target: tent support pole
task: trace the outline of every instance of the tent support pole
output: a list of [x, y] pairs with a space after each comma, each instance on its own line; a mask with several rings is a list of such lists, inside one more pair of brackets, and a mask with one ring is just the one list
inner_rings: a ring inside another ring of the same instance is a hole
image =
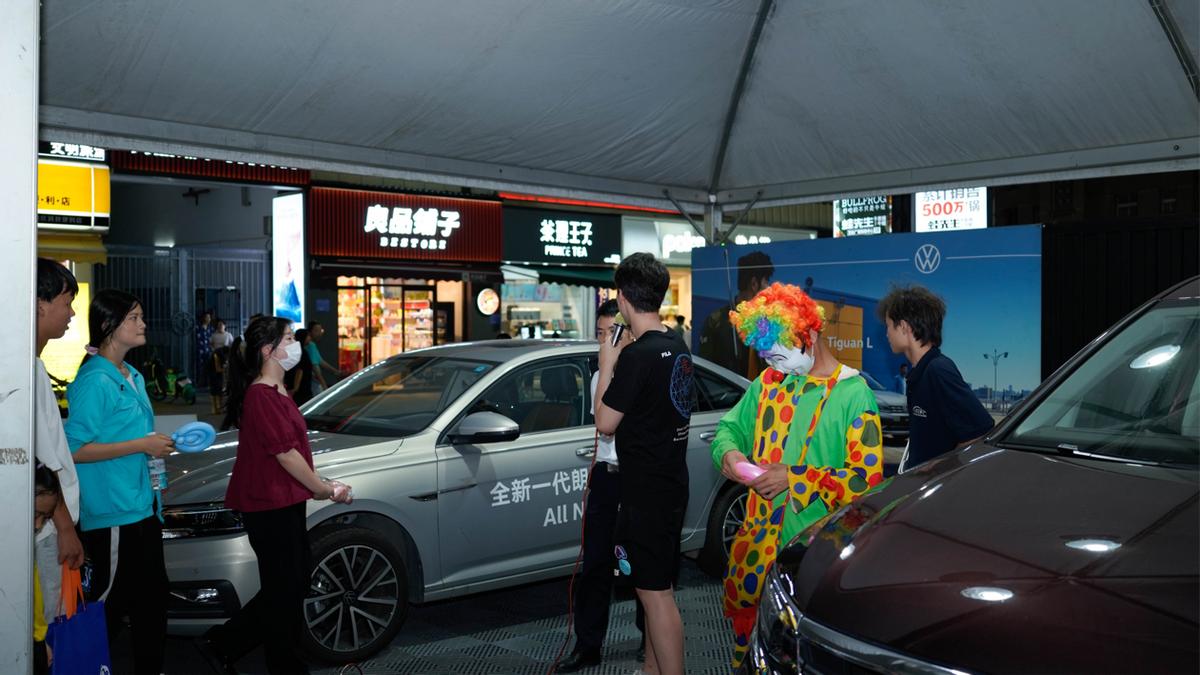
[[706, 236], [705, 230], [701, 228], [691, 216], [675, 198], [670, 193], [669, 189], [663, 189], [663, 194], [675, 207], [678, 211], [687, 221], [696, 233], [700, 236], [704, 238], [706, 242], [715, 242], [715, 240]]
[[740, 104], [766, 20], [773, 6], [773, 0], [761, 0], [753, 28], [742, 57], [742, 60], [726, 113], [714, 160], [713, 168], [709, 184], [709, 194], [715, 194], [719, 188], [724, 163], [730, 139]]
[[1150, 5], [1183, 69], [1187, 80], [1198, 100], [1200, 100], [1200, 78], [1197, 71], [1197, 65], [1188, 47], [1178, 23], [1164, 0], [1149, 0]]
[[738, 216], [732, 226], [724, 234], [721, 238], [720, 244], [726, 244], [736, 229], [747, 215], [752, 210], [763, 194], [762, 190], [758, 190], [751, 201], [747, 205]]

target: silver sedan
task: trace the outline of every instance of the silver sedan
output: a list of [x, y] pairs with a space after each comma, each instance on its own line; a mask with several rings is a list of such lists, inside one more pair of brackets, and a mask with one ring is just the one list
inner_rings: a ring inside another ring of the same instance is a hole
[[[500, 340], [435, 347], [395, 356], [356, 373], [303, 406], [316, 467], [322, 476], [352, 484], [356, 498], [351, 505], [309, 501], [307, 515], [313, 554], [309, 595], [305, 602], [304, 650], [319, 661], [361, 661], [385, 647], [401, 629], [409, 603], [427, 602], [570, 574], [578, 551], [586, 478], [593, 460], [596, 437], [589, 384], [597, 348], [594, 342]], [[186, 634], [222, 621], [258, 591], [256, 559], [236, 513], [224, 508], [223, 499], [236, 451], [236, 432], [229, 432], [205, 453], [171, 456], [164, 514], [165, 555], [171, 586], [171, 631]], [[724, 480], [711, 466], [709, 443], [718, 420], [744, 393], [749, 381], [702, 359], [695, 358], [696, 400], [688, 449], [691, 489], [681, 549], [700, 552], [702, 565], [717, 573], [724, 567], [728, 540], [740, 522], [745, 490]]]

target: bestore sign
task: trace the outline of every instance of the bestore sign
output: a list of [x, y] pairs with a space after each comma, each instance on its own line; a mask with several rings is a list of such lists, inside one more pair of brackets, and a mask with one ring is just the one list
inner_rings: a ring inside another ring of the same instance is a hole
[[449, 238], [460, 226], [460, 212], [430, 208], [413, 209], [409, 207], [393, 207], [390, 212], [388, 208], [380, 204], [375, 204], [367, 209], [364, 232], [378, 234], [380, 248], [407, 248], [433, 250], [445, 250]]
[[319, 187], [310, 190], [308, 248], [312, 256], [375, 258], [421, 261], [499, 262], [501, 245], [501, 205], [494, 201]]

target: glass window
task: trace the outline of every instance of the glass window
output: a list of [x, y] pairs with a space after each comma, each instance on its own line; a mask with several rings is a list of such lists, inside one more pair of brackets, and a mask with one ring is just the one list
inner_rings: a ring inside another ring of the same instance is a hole
[[705, 412], [730, 409], [742, 396], [745, 391], [740, 387], [697, 366], [695, 370], [695, 381], [698, 385], [698, 395], [696, 399], [695, 412]]
[[470, 412], [490, 411], [499, 413], [517, 422], [522, 434], [581, 426], [589, 420], [587, 389], [591, 378], [579, 364], [569, 361], [556, 361], [524, 368], [506, 376], [486, 391], [470, 408]]
[[423, 429], [443, 410], [496, 365], [489, 362], [426, 356], [396, 357], [361, 371], [335, 386], [329, 394], [305, 406], [303, 412], [309, 429], [368, 436], [401, 437], [414, 434]]
[[1064, 380], [1029, 413], [1007, 440], [1014, 443], [1066, 452], [1085, 453], [1113, 459], [1197, 465], [1200, 454], [1200, 352], [1197, 335], [1200, 330], [1200, 312], [1194, 300], [1163, 303], [1114, 336]]

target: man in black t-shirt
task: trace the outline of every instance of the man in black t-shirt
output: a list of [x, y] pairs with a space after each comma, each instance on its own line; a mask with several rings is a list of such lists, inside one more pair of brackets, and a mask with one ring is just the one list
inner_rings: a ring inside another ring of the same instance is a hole
[[687, 448], [693, 397], [693, 366], [690, 353], [680, 336], [662, 325], [657, 314], [670, 281], [666, 267], [649, 253], [636, 253], [623, 260], [615, 273], [618, 306], [635, 340], [630, 344], [601, 343], [596, 394], [596, 427], [601, 434], [615, 434], [622, 479], [618, 537], [630, 565], [633, 584], [646, 612], [646, 673], [683, 674], [683, 626], [673, 594], [673, 577], [688, 494]]
[[880, 301], [877, 310], [880, 319], [886, 323], [888, 341], [893, 353], [903, 354], [912, 365], [906, 380], [910, 432], [907, 450], [900, 466], [902, 472], [943, 454], [968, 446], [981, 438], [994, 426], [994, 422], [965, 382], [953, 361], [940, 352], [942, 325], [946, 310], [945, 301], [924, 287], [915, 285], [894, 289]]

